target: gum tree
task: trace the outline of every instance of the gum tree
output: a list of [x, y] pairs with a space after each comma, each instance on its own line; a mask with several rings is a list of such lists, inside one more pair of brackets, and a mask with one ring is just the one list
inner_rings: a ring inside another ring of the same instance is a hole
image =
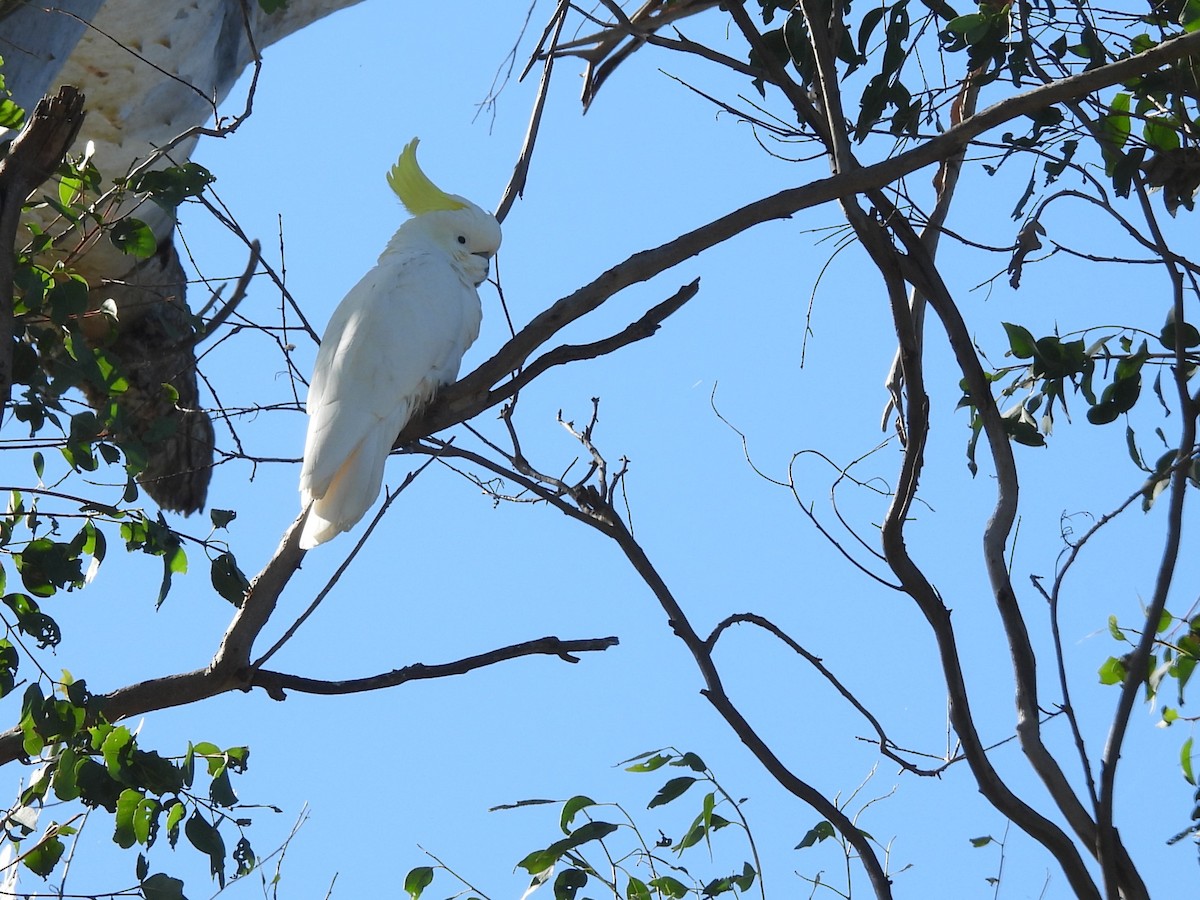
[[[791, 184], [624, 259], [595, 258], [596, 277], [529, 317], [492, 356], [447, 390], [397, 438], [396, 450], [457, 466], [496, 502], [536, 499], [619, 549], [695, 662], [703, 696], [777, 783], [820, 816], [812, 841], [836, 835], [856, 866], [847, 881], [884, 899], [898, 894], [878, 841], [786, 761], [793, 749], [765, 737], [726, 687], [717, 650], [738, 625], [763, 631], [813, 667], [868, 724], [882, 758], [919, 778], [965, 768], [988, 803], [1044, 849], [1079, 898], [1148, 898], [1148, 875], [1124, 841], [1115, 798], [1131, 715], [1146, 697], [1161, 703], [1163, 724], [1190, 728], [1182, 698], [1200, 650], [1200, 626], [1181, 574], [1196, 466], [1197, 265], [1188, 255], [1192, 208], [1200, 177], [1196, 130], [1200, 89], [1200, 7], [1186, 2], [1131, 9], [1022, 4], [759, 2], [556, 5], [528, 58], [541, 77], [527, 138], [498, 213], [503, 219], [537, 167], [545, 99], [563, 70], [583, 66], [583, 107], [603, 100], [609, 79], [627, 78], [634, 55], [694, 61], [755, 93], [704, 96], [725, 115], [750, 124], [764, 151], [798, 156]], [[36, 833], [33, 813], [51, 797], [110, 812], [118, 845], [137, 850], [137, 886], [147, 898], [182, 896], [182, 884], [149, 864], [151, 844], [184, 838], [210, 859], [215, 877], [256, 864], [229, 777], [246, 767], [246, 750], [199, 741], [172, 755], [143, 748], [123, 720], [231, 692], [357, 694], [546, 653], [571, 661], [615, 644], [614, 637], [536, 638], [444, 663], [400, 665], [392, 671], [335, 683], [267, 665], [325, 593], [270, 647], [261, 638], [303, 557], [294, 522], [265, 566], [249, 578], [222, 533], [235, 512], [211, 509], [212, 533], [199, 539], [155, 510], [144, 494], [153, 446], [173, 433], [171, 416], [193, 410], [177, 388], [163, 387], [168, 412], [130, 425], [147, 401], [131, 389], [135, 360], [111, 341], [125, 314], [95, 293], [106, 273], [82, 274], [97, 243], [139, 260], [161, 253], [164, 239], [144, 219], [194, 201], [220, 217], [205, 170], [174, 157], [112, 174], [67, 151], [79, 126], [80, 100], [68, 90], [40, 104], [0, 165], [0, 195], [16, 248], [10, 282], [8, 452], [31, 457], [36, 480], [14, 487], [0, 533], [8, 576], [1, 687], [22, 705], [0, 738], [0, 760], [42, 764], [9, 816], [26, 866], [43, 875], [56, 870], [74, 819]], [[620, 293], [761, 225], [824, 205], [838, 212], [846, 247], [874, 271], [871, 315], [890, 323], [896, 357], [873, 361], [887, 381], [878, 410], [853, 410], [840, 425], [876, 442], [880, 411], [891, 453], [834, 463], [837, 484], [865, 493], [872, 508], [857, 519], [801, 501], [809, 488], [791, 476], [774, 479], [871, 588], [894, 593], [926, 623], [957, 748], [936, 764], [889, 739], [889, 721], [764, 609], [732, 612], [704, 631], [654, 561], [656, 536], [632, 533], [625, 510], [626, 464], [610, 462], [593, 417], [584, 425], [564, 421], [586, 465], [566, 475], [525, 447], [516, 404], [524, 387], [551, 383], [562, 368], [643, 342], [702, 290], [690, 280], [624, 327], [581, 345], [557, 337]], [[214, 590], [234, 607], [206, 667], [135, 682], [100, 696], [38, 661], [62, 636], [45, 602], [63, 589], [84, 589], [117, 535], [129, 551], [162, 558], [161, 603], [189, 558], [207, 558]], [[1025, 578], [1012, 564], [1028, 446], [1055, 449], [1054, 429], [1126, 430], [1126, 501], [1064, 539], [1052, 576]], [[1074, 567], [1105, 528], [1141, 515], [1138, 538], [1161, 547], [1138, 609], [1095, 612], [1121, 646], [1099, 671], [1112, 690], [1103, 728], [1081, 720], [1071, 692], [1098, 675], [1070, 666], [1059, 626]], [[983, 280], [1028, 293], [1066, 256], [1098, 268], [1144, 266], [1147, 299], [1117, 325], [1083, 319], [1066, 303], [1056, 325], [988, 322], [968, 293]], [[1001, 625], [990, 634], [964, 633], [950, 611], [964, 599], [938, 586], [923, 530], [958, 526], [917, 515], [931, 478], [990, 479], [994, 492], [975, 561]], [[300, 405], [302, 380], [279, 333], [317, 336], [254, 241], [243, 234], [251, 262], [230, 296], [190, 305], [185, 326], [146, 355], [248, 338], [235, 310], [255, 273], [274, 280], [286, 302], [286, 323], [249, 323], [274, 346], [292, 379], [282, 398], [251, 413], [285, 414]], [[1006, 654], [1015, 709], [1010, 728], [1038, 789], [995, 767], [963, 656], [983, 643]], [[593, 821], [571, 830], [578, 802], [563, 812], [564, 839], [526, 861], [533, 876], [608, 833]], [[238, 439], [239, 409], [213, 398], [203, 411], [231, 427], [216, 460], [255, 457]], [[957, 472], [929, 472], [928, 447], [946, 432], [960, 437], [966, 461]], [[1061, 224], [1061, 209], [1114, 223], [1120, 242]], [[995, 260], [984, 276], [947, 261], [961, 247]], [[626, 896], [677, 896], [674, 884], [633, 879]], [[94, 472], [119, 473], [120, 501], [90, 486]], [[699, 840], [717, 827], [709, 804], [687, 833]], [[758, 859], [720, 891], [751, 889]], [[562, 890], [569, 897], [596, 872], [580, 866]], [[50, 454], [67, 466], [50, 488], [42, 482]], [[1184, 777], [1194, 784], [1190, 738], [1179, 749]], [[12, 214], [23, 197], [29, 219], [19, 234]], [[498, 412], [500, 424], [485, 437], [475, 423]], [[409, 893], [423, 891], [427, 872], [417, 873]], [[952, 393], [958, 410], [930, 401]], [[418, 466], [380, 512], [423, 471]]]

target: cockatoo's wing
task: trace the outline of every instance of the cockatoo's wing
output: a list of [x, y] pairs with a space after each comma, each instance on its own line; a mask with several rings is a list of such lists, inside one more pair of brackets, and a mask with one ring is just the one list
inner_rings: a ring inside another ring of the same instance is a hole
[[307, 399], [309, 421], [300, 486], [303, 505], [313, 502], [300, 542], [306, 550], [355, 525], [372, 505], [380, 490], [386, 458], [400, 430], [441, 385], [455, 380], [464, 353], [478, 335], [481, 313], [478, 295], [438, 253], [394, 248], [350, 291], [333, 315], [319, 351]]

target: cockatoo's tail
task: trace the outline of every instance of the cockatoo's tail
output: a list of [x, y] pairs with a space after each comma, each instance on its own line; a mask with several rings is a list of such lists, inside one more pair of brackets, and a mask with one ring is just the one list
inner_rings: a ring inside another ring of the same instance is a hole
[[410, 213], [415, 216], [438, 210], [453, 210], [465, 208], [468, 204], [463, 198], [448, 194], [432, 183], [419, 167], [416, 157], [416, 150], [420, 139], [414, 138], [404, 148], [397, 162], [390, 170], [387, 176], [388, 184]]

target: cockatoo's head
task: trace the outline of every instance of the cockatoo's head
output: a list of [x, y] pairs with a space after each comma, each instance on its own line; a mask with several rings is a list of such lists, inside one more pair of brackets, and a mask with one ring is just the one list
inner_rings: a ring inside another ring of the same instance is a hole
[[461, 196], [449, 194], [436, 187], [417, 165], [416, 150], [419, 140], [415, 137], [403, 150], [396, 165], [392, 167], [387, 177], [390, 186], [414, 218], [404, 223], [402, 231], [422, 234], [450, 255], [462, 269], [465, 275], [477, 286], [487, 278], [491, 259], [498, 250], [501, 242], [501, 228], [495, 217]]

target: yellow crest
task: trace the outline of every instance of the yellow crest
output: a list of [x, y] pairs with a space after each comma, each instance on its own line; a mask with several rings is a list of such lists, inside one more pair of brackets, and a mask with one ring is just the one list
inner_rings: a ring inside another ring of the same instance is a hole
[[409, 212], [415, 216], [437, 210], [452, 210], [465, 208], [464, 202], [438, 188], [421, 170], [416, 159], [416, 149], [419, 142], [419, 138], [413, 138], [404, 148], [397, 162], [390, 170], [387, 176], [388, 184]]

